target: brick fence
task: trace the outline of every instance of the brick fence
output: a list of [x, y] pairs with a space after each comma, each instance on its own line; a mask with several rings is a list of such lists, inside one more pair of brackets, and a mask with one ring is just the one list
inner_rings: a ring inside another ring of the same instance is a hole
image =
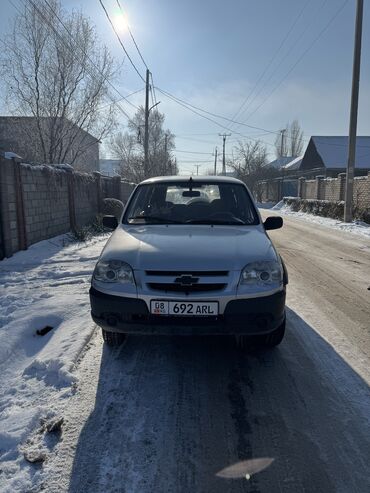
[[[303, 177], [296, 179], [298, 183], [297, 192], [297, 197], [304, 199], [327, 200], [325, 201], [336, 202], [344, 200], [345, 196], [345, 187], [346, 173], [340, 173], [337, 178], [326, 178], [323, 176], [318, 176], [314, 179], [306, 179]], [[258, 182], [258, 198], [263, 202], [273, 201], [278, 202], [285, 196], [290, 194], [284, 193], [284, 181], [280, 178]], [[370, 207], [370, 171], [367, 176], [354, 177], [353, 198], [354, 206], [365, 209]]]
[[121, 181], [120, 177], [106, 177], [96, 172], [91, 175], [75, 172], [71, 169], [46, 166], [33, 166], [0, 157], [0, 258], [8, 257], [19, 250], [25, 249], [32, 244], [45, 239], [80, 228], [92, 222], [98, 213], [102, 211], [102, 202], [104, 198], [111, 197], [126, 201], [134, 188], [134, 184]]

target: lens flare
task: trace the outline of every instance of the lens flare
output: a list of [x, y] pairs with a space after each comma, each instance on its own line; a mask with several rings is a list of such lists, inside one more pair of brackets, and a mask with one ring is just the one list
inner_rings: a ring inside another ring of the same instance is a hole
[[115, 13], [112, 19], [114, 26], [117, 31], [122, 33], [127, 31], [129, 25], [127, 16], [121, 12], [117, 12], [119, 13]]

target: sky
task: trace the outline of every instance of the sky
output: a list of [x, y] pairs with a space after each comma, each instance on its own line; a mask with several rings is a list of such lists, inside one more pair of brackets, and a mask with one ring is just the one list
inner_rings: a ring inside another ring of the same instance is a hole
[[[176, 135], [176, 156], [182, 173], [192, 173], [198, 163], [200, 174], [213, 167], [215, 146], [221, 156], [222, 140], [218, 133], [231, 133], [226, 142], [227, 157], [232, 156], [234, 146], [242, 138], [259, 139], [266, 144], [272, 161], [274, 157], [274, 142], [277, 132], [296, 117], [303, 128], [306, 145], [311, 135], [348, 135], [353, 54], [356, 0], [228, 0], [197, 0], [119, 0], [135, 39], [153, 76], [159, 110], [166, 115], [166, 126]], [[101, 41], [107, 45], [122, 68], [113, 85], [124, 95], [143, 89], [128, 99], [135, 105], [144, 105], [144, 84], [126, 57], [110, 25], [98, 0], [61, 0], [65, 10], [81, 9], [96, 27]], [[358, 130], [358, 135], [370, 135], [370, 2], [365, 0]], [[1, 0], [0, 37], [4, 36], [19, 6], [27, 0]], [[160, 89], [204, 110], [244, 123], [240, 125], [202, 113], [218, 123], [210, 121], [188, 110], [161, 93]], [[145, 78], [145, 67], [138, 54], [127, 29], [123, 27], [120, 34], [123, 43], [139, 72]], [[113, 19], [119, 12], [116, 0], [102, 0]], [[123, 101], [122, 108], [132, 117], [136, 109]], [[120, 122], [123, 128], [127, 121], [123, 115]], [[109, 157], [109, 146], [105, 146], [105, 153]], [[216, 166], [222, 167], [220, 158]]]

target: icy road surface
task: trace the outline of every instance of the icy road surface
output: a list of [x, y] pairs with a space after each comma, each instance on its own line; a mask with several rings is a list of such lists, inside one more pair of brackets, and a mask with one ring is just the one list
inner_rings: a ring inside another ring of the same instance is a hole
[[[95, 332], [82, 353], [80, 349], [93, 331], [85, 303], [87, 273], [94, 261], [88, 262], [88, 256], [95, 257], [102, 241], [72, 252], [72, 271], [83, 282], [77, 291], [71, 274], [71, 288], [63, 290], [62, 307], [57, 304], [57, 291], [45, 290], [53, 298], [54, 316], [60, 317], [60, 326], [42, 350], [37, 347], [18, 356], [27, 370], [14, 375], [13, 394], [6, 393], [9, 403], [37, 407], [37, 398], [28, 401], [24, 393], [33, 380], [34, 389], [43, 399], [37, 418], [46, 414], [64, 418], [61, 436], [52, 437], [30, 426], [19, 449], [32, 447], [44, 450], [46, 459], [42, 465], [26, 463], [10, 443], [4, 467], [0, 463], [0, 485], [8, 492], [185, 493], [364, 492], [370, 491], [370, 290], [370, 243], [368, 239], [285, 216], [285, 228], [269, 233], [286, 261], [289, 272], [287, 335], [280, 348], [268, 353], [242, 354], [230, 338], [130, 337], [122, 347], [114, 350], [104, 347], [99, 332]], [[43, 360], [48, 346], [49, 358], [61, 370], [45, 383], [41, 363], [32, 374], [33, 359]], [[64, 356], [53, 346], [61, 326], [67, 332], [71, 330], [73, 344], [65, 344]], [[34, 287], [34, 312], [47, 301], [38, 298], [43, 293], [42, 282]], [[12, 320], [1, 330], [21, 330], [27, 319], [25, 315], [17, 329], [14, 324], [18, 317], [11, 313]], [[65, 266], [68, 252], [49, 257]], [[81, 305], [81, 317], [77, 317], [75, 307], [76, 299]], [[33, 266], [35, 276], [44, 270]], [[76, 367], [67, 362], [78, 358]], [[14, 362], [13, 369], [21, 366]]]

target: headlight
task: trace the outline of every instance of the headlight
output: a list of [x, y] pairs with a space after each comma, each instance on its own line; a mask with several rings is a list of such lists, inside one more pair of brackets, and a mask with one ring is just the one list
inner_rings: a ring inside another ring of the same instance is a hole
[[126, 263], [122, 261], [118, 260], [107, 260], [109, 261], [100, 260], [96, 265], [93, 275], [94, 279], [99, 281], [111, 283], [122, 283], [135, 284], [133, 272], [131, 267]]
[[275, 261], [262, 261], [260, 262], [255, 262], [247, 264], [242, 271], [240, 279], [240, 284], [250, 286], [267, 286], [281, 285], [283, 278], [283, 273], [281, 265]]

